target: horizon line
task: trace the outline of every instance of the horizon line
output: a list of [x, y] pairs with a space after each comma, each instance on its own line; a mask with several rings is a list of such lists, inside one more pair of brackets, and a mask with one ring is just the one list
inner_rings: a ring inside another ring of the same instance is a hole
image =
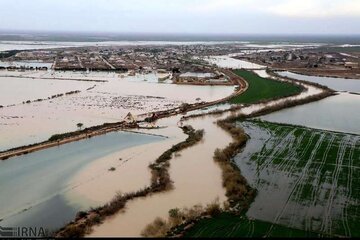
[[247, 32], [239, 33], [231, 33], [207, 32], [209, 33], [203, 32], [196, 32], [198, 33], [192, 32], [145, 32], [135, 31], [131, 32], [111, 31], [93, 31], [71, 30], [20, 30], [0, 29], [0, 35], [9, 34], [13, 35], [18, 34], [25, 34], [29, 33], [38, 34], [43, 34], [47, 33], [56, 34], [78, 34], [82, 35], [93, 34], [97, 35], [101, 34], [124, 35], [165, 35], [199, 36], [284, 36], [289, 37], [294, 36], [298, 37], [317, 36], [321, 37], [322, 36], [359, 36], [360, 38], [360, 33], [355, 33], [351, 34], [349, 33], [245, 33]]

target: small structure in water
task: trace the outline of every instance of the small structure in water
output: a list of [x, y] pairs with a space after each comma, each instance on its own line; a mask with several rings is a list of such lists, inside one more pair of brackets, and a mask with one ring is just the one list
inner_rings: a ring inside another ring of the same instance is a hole
[[132, 115], [130, 111], [125, 117], [124, 120], [126, 123], [136, 123], [136, 117]]
[[151, 116], [145, 118], [144, 121], [150, 123], [158, 119], [159, 117], [160, 116], [156, 113], [152, 113]]

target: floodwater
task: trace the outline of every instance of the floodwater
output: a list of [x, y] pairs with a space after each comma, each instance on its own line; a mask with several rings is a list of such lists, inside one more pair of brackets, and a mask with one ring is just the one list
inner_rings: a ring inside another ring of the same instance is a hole
[[200, 114], [213, 113], [211, 112], [222, 111], [229, 110], [230, 108], [234, 106], [239, 106], [236, 104], [224, 103], [220, 103], [215, 105], [192, 111], [187, 113], [187, 116], [191, 116]]
[[272, 113], [261, 117], [261, 119], [272, 122], [286, 123], [305, 126], [313, 128], [359, 134], [360, 134], [360, 96], [346, 93], [341, 93], [341, 94], [324, 99], [319, 101], [298, 106]]
[[[115, 122], [123, 120], [127, 113], [140, 114], [152, 111], [169, 109], [180, 106], [183, 102], [194, 103], [199, 101], [210, 101], [219, 99], [232, 94], [235, 88], [231, 86], [201, 86], [179, 85], [157, 82], [157, 74], [139, 74], [132, 76], [121, 75], [114, 73], [83, 73], [61, 72], [53, 74], [49, 71], [32, 71], [24, 73], [15, 72], [11, 74], [18, 74], [16, 79], [9, 76], [8, 81], [14, 80], [20, 83], [25, 82], [32, 85], [41, 83], [47, 86], [40, 96], [50, 96], [55, 89], [51, 83], [48, 87], [46, 84], [53, 81], [54, 86], [66, 86], [68, 90], [72, 85], [74, 90], [84, 90], [80, 93], [44, 101], [1, 108], [0, 113], [0, 150], [3, 150], [46, 140], [52, 135], [76, 130], [76, 124], [80, 122], [86, 127], [102, 124], [106, 122]], [[29, 93], [25, 99], [34, 100], [39, 96], [35, 94], [31, 99], [31, 94], [39, 92], [28, 88], [19, 90], [15, 83], [8, 85], [6, 89], [0, 88], [0, 97], [5, 102], [10, 103], [24, 99], [20, 96], [21, 90]], [[103, 80], [108, 82], [93, 82], [71, 81], [71, 79]], [[69, 81], [38, 79], [49, 76], [58, 77]], [[23, 73], [36, 79], [29, 78], [17, 79]], [[19, 97], [13, 98], [9, 92], [18, 93]], [[59, 94], [64, 91], [59, 87]]]
[[304, 80], [320, 84], [328, 87], [334, 90], [339, 91], [344, 91], [360, 93], [360, 80], [356, 79], [335, 78], [331, 77], [326, 77], [310, 76], [298, 74], [286, 71], [282, 72], [276, 72], [281, 76], [293, 78], [299, 80]]
[[[126, 210], [107, 220], [101, 225], [95, 228], [92, 236], [139, 236], [144, 227], [151, 222], [158, 216], [166, 218], [169, 210], [176, 207], [191, 207], [199, 203], [206, 204], [218, 198], [222, 201], [226, 200], [225, 191], [222, 187], [221, 170], [213, 160], [213, 154], [216, 148], [223, 148], [232, 141], [231, 137], [214, 123], [217, 119], [225, 117], [231, 113], [220, 116], [207, 116], [203, 118], [190, 119], [184, 124], [190, 124], [196, 129], [205, 129], [205, 135], [204, 140], [192, 147], [182, 151], [171, 159], [170, 175], [174, 183], [174, 189], [168, 192], [153, 195], [146, 198], [137, 199], [128, 203]], [[85, 206], [84, 202], [95, 205], [107, 202], [118, 192], [127, 192], [136, 190], [149, 184], [150, 178], [148, 164], [152, 162], [165, 150], [184, 139], [184, 135], [177, 126], [180, 116], [176, 116], [171, 118], [158, 120], [157, 125], [168, 127], [152, 130], [142, 130], [147, 133], [162, 134], [169, 137], [163, 144], [154, 143], [142, 146], [130, 148], [122, 151], [110, 153], [98, 157], [71, 177], [66, 178], [65, 186], [72, 186], [73, 191], [69, 191], [60, 197], [56, 194], [49, 203], [40, 203], [24, 213], [29, 217], [22, 221], [18, 220], [15, 216], [5, 222], [9, 224], [22, 223], [28, 219], [33, 218], [32, 211], [36, 212], [45, 210], [50, 211], [51, 206], [60, 206], [54, 210], [69, 209], [63, 214], [67, 219], [75, 214], [75, 209], [82, 209], [78, 206]], [[249, 113], [264, 106], [263, 103], [240, 110], [246, 113]], [[49, 224], [58, 226], [66, 220], [61, 218], [54, 218], [54, 222]], [[116, 171], [110, 173], [106, 170], [112, 166], [116, 167]], [[94, 148], [100, 151], [102, 146]], [[134, 84], [140, 80], [133, 79]], [[115, 182], [119, 184], [108, 184]]]
[[[8, 160], [0, 162], [0, 217], [2, 226], [34, 226], [48, 228], [53, 230], [60, 227], [65, 223], [73, 219], [76, 212], [82, 209], [86, 209], [90, 206], [94, 206], [94, 203], [88, 199], [81, 199], [81, 200], [66, 198], [65, 195], [74, 190], [79, 183], [71, 183], [68, 181], [83, 168], [96, 160], [119, 151], [136, 146], [149, 144], [164, 140], [164, 137], [146, 135], [127, 132], [113, 132], [107, 134], [76, 142], [71, 143], [21, 156], [12, 158]], [[102, 165], [106, 170], [102, 170], [102, 174], [112, 174], [108, 169], [115, 166], [111, 165]]]
[[58, 43], [52, 42], [48, 42], [20, 41], [0, 41], [0, 51], [19, 50], [39, 49], [59, 48], [64, 47], [70, 47], [72, 46], [66, 43], [56, 42]]
[[[226, 44], [243, 44], [245, 47], [248, 42], [240, 41], [104, 41], [82, 42], [72, 42], [50, 41], [0, 41], [0, 51], [19, 50], [41, 49], [66, 48], [74, 47], [95, 46], [135, 46], [158, 45], [174, 45], [178, 46], [183, 45], [203, 45]], [[265, 45], [261, 45], [262, 47]]]
[[260, 126], [251, 122], [241, 122], [240, 124], [250, 136], [249, 140], [244, 150], [233, 159], [249, 183], [258, 190], [258, 194], [247, 213], [248, 217], [309, 231], [322, 232], [328, 234], [338, 234], [344, 236], [358, 236], [358, 193], [357, 183], [359, 174], [359, 163], [355, 160], [359, 158], [360, 135], [340, 134], [318, 130], [308, 129], [265, 123]]
[[[221, 171], [219, 167], [213, 160], [213, 155], [216, 148], [223, 148], [232, 141], [231, 137], [216, 125], [212, 122], [217, 119], [209, 116], [204, 118], [192, 119], [183, 123], [193, 126], [196, 129], [204, 129], [205, 133], [203, 141], [189, 148], [182, 151], [170, 160], [170, 176], [174, 183], [174, 189], [167, 192], [152, 195], [148, 197], [136, 199], [128, 203], [125, 210], [108, 219], [101, 225], [95, 227], [91, 237], [108, 236], [123, 236], [134, 237], [139, 236], [142, 230], [157, 217], [167, 218], [169, 209], [176, 208], [191, 207], [197, 204], [201, 204], [205, 205], [213, 201], [217, 198], [222, 202], [226, 200], [225, 191], [222, 186]], [[159, 124], [163, 125], [174, 126], [180, 117], [176, 117], [159, 121]]]
[[229, 56], [225, 55], [223, 56], [215, 56], [203, 57], [205, 58], [203, 59], [211, 64], [215, 64], [220, 67], [225, 68], [230, 68], [237, 69], [241, 68], [246, 69], [252, 69], [267, 68], [264, 66], [260, 65], [246, 61], [233, 58]]
[[23, 102], [28, 100], [33, 101], [39, 99], [46, 99], [51, 96], [57, 94], [64, 94], [71, 91], [78, 90], [83, 91], [90, 87], [94, 85], [94, 84], [90, 82], [72, 81], [59, 80], [39, 79], [15, 78], [4, 77], [0, 77], [0, 105], [5, 106], [16, 104], [20, 104]]
[[[322, 100], [286, 109], [269, 114], [261, 117], [261, 119], [272, 122], [282, 123], [286, 123], [305, 126], [313, 128], [328, 130], [351, 133], [360, 134], [360, 112], [355, 110], [360, 109], [360, 95], [345, 93], [341, 93], [335, 96], [332, 96]], [[336, 90], [341, 91], [350, 85], [355, 87], [350, 90], [355, 91], [360, 85], [360, 81], [351, 79], [341, 79], [335, 78], [317, 77], [301, 75], [288, 72], [278, 72], [279, 75], [297, 79], [310, 81], [325, 85]], [[308, 91], [301, 95], [311, 95], [320, 91], [319, 89], [308, 85]], [[266, 76], [266, 72], [263, 70], [255, 71], [260, 75]], [[334, 82], [336, 86], [332, 84]]]
[[[84, 168], [70, 180], [68, 184], [76, 186], [76, 189], [66, 194], [66, 198], [72, 201], [89, 201], [94, 202], [100, 205], [107, 203], [114, 197], [116, 193], [122, 193], [133, 192], [148, 186], [151, 180], [151, 173], [148, 166], [163, 153], [174, 145], [186, 139], [186, 135], [182, 133], [181, 129], [174, 129], [174, 134], [167, 134], [172, 127], [155, 132], [158, 134], [166, 134], [167, 138], [161, 141], [139, 146], [129, 148], [106, 156], [98, 159]], [[117, 168], [112, 174], [107, 174], [108, 170], [107, 166], [113, 166]], [[110, 183], [117, 183], [115, 184], [108, 184]]]
[[214, 75], [212, 73], [208, 73], [192, 72], [187, 72], [182, 74], [179, 76], [184, 77], [190, 77], [205, 78], [213, 77]]
[[26, 67], [24, 68], [31, 67], [35, 68], [38, 67], [44, 67], [51, 68], [52, 64], [53, 63], [47, 63], [39, 61], [22, 61], [6, 62], [0, 61], [0, 67], [11, 67], [9, 66], [18, 67]]
[[[175, 208], [190, 207], [198, 203], [206, 204], [214, 200], [218, 195], [220, 202], [225, 201], [224, 190], [221, 186], [221, 169], [213, 162], [213, 156], [215, 149], [227, 146], [232, 140], [230, 136], [216, 125], [215, 121], [231, 115], [233, 113], [225, 113], [221, 115], [206, 116], [198, 118], [190, 119], [183, 124], [191, 124], [195, 129], [205, 129], [205, 134], [204, 139], [201, 143], [180, 152], [180, 156], [175, 157], [170, 160], [170, 175], [174, 183], [174, 189], [168, 192], [157, 194], [144, 198], [134, 200], [128, 203], [125, 210], [110, 218], [100, 225], [95, 227], [91, 237], [110, 236], [128, 236], [130, 237], [139, 236], [142, 230], [157, 217], [167, 218], [169, 209]], [[249, 114], [270, 104], [256, 104], [252, 106], [245, 107], [237, 112]], [[159, 123], [160, 125], [173, 126], [179, 120], [180, 116], [167, 119], [162, 119]], [[204, 110], [205, 112], [214, 109], [223, 109], [231, 106], [226, 104]], [[308, 91], [295, 97], [298, 98], [308, 96]], [[98, 196], [95, 192], [87, 191], [91, 196]], [[283, 99], [272, 102], [270, 105], [286, 100]], [[187, 114], [190, 115], [202, 112], [200, 111], [194, 111]]]

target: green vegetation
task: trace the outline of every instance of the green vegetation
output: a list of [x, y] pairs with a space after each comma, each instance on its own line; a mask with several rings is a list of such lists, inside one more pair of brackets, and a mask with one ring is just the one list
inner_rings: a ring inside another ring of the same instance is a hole
[[235, 70], [234, 72], [238, 75], [243, 78], [248, 82], [249, 86], [247, 90], [242, 94], [231, 99], [230, 102], [233, 103], [255, 103], [268, 100], [276, 99], [293, 95], [299, 94], [302, 90], [302, 86], [292, 84], [287, 82], [282, 82], [270, 79], [263, 78], [252, 72], [244, 70]]
[[84, 125], [83, 123], [77, 123], [76, 125], [79, 130], [81, 130]]
[[[226, 190], [226, 195], [229, 201], [225, 203], [225, 209], [240, 213], [247, 210], [249, 205], [256, 195], [256, 190], [250, 187], [246, 180], [241, 174], [237, 166], [232, 162], [232, 158], [238, 153], [240, 148], [245, 145], [247, 138], [245, 132], [227, 119], [216, 122], [217, 124], [231, 135], [233, 139], [233, 142], [223, 149], [216, 149], [214, 155], [214, 159], [219, 165], [222, 171], [223, 186]], [[172, 236], [182, 235], [184, 229], [198, 220], [204, 217], [216, 217], [224, 211], [221, 207], [219, 203], [215, 201], [204, 208], [197, 205], [190, 209], [181, 210], [177, 209], [173, 209], [169, 210], [169, 215], [168, 220], [157, 218], [142, 231], [142, 236], [149, 237], [163, 237], [167, 235]], [[155, 162], [154, 166], [162, 163], [161, 159], [167, 159], [171, 157], [171, 152], [166, 152]], [[196, 140], [200, 139], [204, 132], [195, 132], [194, 136], [198, 135], [200, 137], [193, 139]], [[192, 128], [186, 130], [186, 126], [184, 131], [194, 131]], [[160, 179], [156, 173], [152, 175]], [[188, 141], [187, 141], [181, 145], [186, 145]], [[153, 167], [151, 168], [155, 170], [157, 168]], [[167, 178], [166, 182], [170, 182]]]
[[56, 134], [52, 135], [48, 140], [49, 141], [59, 141], [64, 139], [67, 138], [75, 136], [75, 133], [73, 132], [67, 132], [69, 133]]
[[20, 50], [10, 50], [8, 51], [1, 51], [0, 54], [0, 58], [7, 58], [15, 55], [20, 52], [22, 51]]
[[[358, 203], [360, 199], [360, 161], [360, 136], [351, 134], [326, 131], [297, 126], [264, 122], [255, 120], [242, 122], [246, 132], [252, 136], [252, 146], [258, 145], [245, 156], [239, 155], [235, 158], [241, 169], [248, 167], [253, 169], [250, 176], [254, 177], [253, 183], [260, 194], [267, 195], [266, 199], [255, 199], [254, 206], [261, 206], [267, 201], [276, 202], [270, 211], [273, 218], [273, 223], [297, 228], [309, 231], [319, 232], [333, 236], [360, 237], [360, 232], [358, 226], [360, 222], [360, 207]], [[259, 215], [264, 210], [259, 207], [255, 207], [251, 210]], [[269, 209], [265, 210], [269, 216]]]
[[195, 130], [190, 126], [186, 126], [182, 127], [183, 132], [188, 135], [188, 138], [184, 141], [172, 146], [171, 148], [166, 151], [160, 156], [156, 160], [155, 162], [149, 165], [152, 174], [151, 183], [151, 187], [154, 192], [163, 191], [172, 188], [172, 182], [169, 174], [168, 169], [170, 165], [169, 161], [175, 153], [185, 149], [196, 144], [203, 138], [204, 132], [203, 130]]
[[[256, 190], [251, 187], [250, 186], [242, 175], [239, 169], [232, 161], [232, 159], [246, 143], [247, 137], [243, 130], [235, 125], [231, 117], [217, 122], [218, 125], [232, 136], [233, 142], [223, 149], [216, 149], [214, 156], [214, 161], [218, 163], [222, 171], [222, 180], [223, 186], [226, 190], [226, 194], [228, 201], [224, 203], [224, 209], [222, 209], [217, 201], [207, 205], [206, 208], [197, 205], [190, 209], [178, 210], [180, 209], [173, 209], [169, 210], [169, 215], [168, 220], [157, 218], [142, 231], [142, 236], [149, 237], [182, 236], [185, 230], [192, 226], [197, 221], [204, 218], [213, 218], [225, 211], [237, 212], [238, 214], [246, 211], [256, 195]], [[171, 153], [167, 154], [165, 151], [164, 155], [166, 159], [171, 157]], [[195, 135], [202, 136], [202, 131]], [[160, 157], [155, 164], [159, 164]], [[153, 177], [158, 175], [153, 173]], [[191, 128], [187, 131], [193, 131]], [[168, 179], [166, 182], [170, 182]]]
[[195, 226], [185, 233], [184, 237], [208, 237], [212, 238], [219, 237], [266, 237], [289, 237], [287, 238], [296, 237], [322, 237], [321, 234], [307, 232], [295, 229], [285, 227], [278, 225], [274, 225], [270, 223], [257, 220], [251, 220], [242, 215], [241, 216], [228, 213], [222, 213], [214, 218], [203, 219], [196, 223]]
[[248, 138], [243, 130], [227, 119], [216, 122], [218, 125], [232, 136], [233, 140], [226, 148], [222, 149], [216, 149], [214, 155], [214, 159], [219, 165], [222, 171], [222, 180], [223, 186], [226, 190], [226, 195], [228, 199], [229, 206], [233, 211], [242, 212], [247, 210], [250, 204], [256, 196], [256, 190], [251, 187], [246, 180], [242, 175], [238, 167], [233, 163], [232, 159], [240, 150], [246, 143]]
[[177, 208], [169, 210], [168, 214], [168, 218], [167, 220], [157, 217], [152, 223], [148, 224], [145, 228], [140, 234], [144, 237], [155, 237], [176, 236], [180, 236], [186, 226], [188, 226], [194, 223], [199, 219], [207, 218], [211, 217], [215, 217], [222, 213], [223, 211], [218, 200], [216, 200], [209, 204], [204, 207], [200, 204], [196, 205], [191, 208], [187, 208], [181, 209]]
[[[58, 141], [73, 137], [79, 136], [82, 134], [90, 134], [90, 135], [86, 137], [90, 137], [92, 132], [102, 130], [106, 128], [119, 127], [121, 124], [124, 128], [127, 127], [134, 127], [137, 125], [127, 125], [123, 123], [125, 122], [119, 122], [117, 123], [105, 123], [101, 125], [90, 127], [83, 129], [80, 130], [80, 129], [80, 125], [82, 129], [84, 125], [81, 123], [76, 124], [76, 125], [79, 129], [79, 130], [73, 132], [69, 132], [57, 134], [52, 135], [48, 140], [49, 141]], [[46, 143], [48, 141], [43, 142], [38, 144], [40, 144]], [[15, 149], [9, 149], [11, 150], [15, 150], [18, 148], [13, 148]], [[33, 145], [38, 145], [36, 144], [34, 144]], [[29, 145], [29, 146], [33, 146], [31, 145]]]
[[[211, 218], [199, 220], [185, 231], [184, 237], [325, 237], [343, 236], [348, 237], [359, 237], [360, 207], [359, 203], [360, 197], [360, 161], [360, 135], [355, 135], [314, 129], [298, 126], [265, 122], [258, 120], [240, 122], [246, 133], [251, 136], [247, 147], [233, 159], [240, 169], [245, 172], [251, 186], [255, 186], [258, 194], [246, 215], [227, 212]], [[264, 219], [257, 216], [267, 216]], [[267, 222], [266, 218], [274, 220]]]

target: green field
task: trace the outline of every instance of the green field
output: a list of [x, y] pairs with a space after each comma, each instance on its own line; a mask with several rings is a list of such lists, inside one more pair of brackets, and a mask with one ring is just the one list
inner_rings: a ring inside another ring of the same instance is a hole
[[195, 226], [185, 233], [184, 237], [207, 237], [211, 238], [220, 237], [284, 237], [322, 237], [323, 235], [315, 233], [307, 232], [295, 229], [292, 229], [278, 225], [273, 225], [270, 223], [257, 220], [251, 220], [244, 216], [238, 216], [227, 213], [223, 213], [215, 218], [205, 219], [198, 222]]
[[280, 82], [275, 80], [263, 78], [254, 73], [250, 71], [242, 70], [234, 70], [234, 74], [235, 73], [243, 78], [248, 82], [249, 86], [246, 92], [240, 95], [235, 97], [230, 100], [231, 103], [255, 103], [260, 101], [279, 98], [288, 96], [300, 93], [302, 89], [299, 87], [290, 83], [284, 82]]
[[[355, 135], [314, 129], [298, 126], [271, 123], [254, 120], [238, 122], [250, 137], [246, 146], [233, 160], [241, 170], [242, 174], [248, 181], [250, 185], [258, 190], [257, 196], [247, 212], [244, 219], [226, 216], [222, 216], [211, 220], [203, 220], [198, 223], [188, 232], [188, 236], [265, 236], [293, 236], [311, 236], [319, 233], [330, 236], [360, 237], [360, 135]], [[254, 222], [246, 219], [256, 219]]]

